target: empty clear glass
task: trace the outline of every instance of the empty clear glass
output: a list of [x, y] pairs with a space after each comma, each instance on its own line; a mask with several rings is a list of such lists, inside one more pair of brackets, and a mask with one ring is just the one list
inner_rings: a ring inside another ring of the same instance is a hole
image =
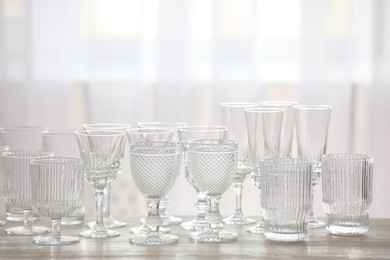
[[33, 225], [32, 212], [32, 203], [33, 205], [31, 187], [31, 174], [29, 166], [30, 160], [36, 158], [46, 158], [51, 156], [52, 154], [48, 152], [39, 150], [21, 150], [17, 151], [11, 151], [3, 152], [1, 158], [1, 164], [3, 168], [2, 173], [4, 181], [4, 195], [7, 203], [11, 206], [23, 209], [24, 215], [24, 222], [23, 226], [12, 227], [5, 229], [5, 233], [13, 235], [35, 235], [47, 233], [49, 229], [45, 227], [35, 226]]
[[[185, 123], [171, 122], [141, 122], [136, 125], [141, 128], [160, 128], [173, 129], [174, 133], [172, 139], [173, 142], [177, 142], [179, 141], [178, 134], [178, 129], [181, 128], [185, 127], [186, 125]], [[164, 197], [160, 202], [160, 206], [159, 210], [160, 216], [161, 217], [163, 221], [162, 226], [177, 225], [181, 223], [183, 219], [173, 216], [169, 215], [167, 212], [167, 206], [170, 200], [169, 200], [168, 196], [164, 196]], [[143, 219], [140, 221], [144, 221]]]
[[188, 153], [187, 153], [190, 143], [196, 140], [207, 139], [213, 139], [222, 141], [226, 139], [227, 133], [227, 126], [209, 125], [190, 125], [184, 128], [181, 128], [178, 130], [180, 143], [181, 143], [183, 151], [183, 161], [185, 168], [185, 175], [186, 179], [190, 185], [194, 188], [197, 194], [197, 201], [195, 205], [196, 211], [196, 217], [194, 220], [182, 223], [181, 227], [186, 230], [197, 230], [208, 229], [209, 226], [206, 220], [206, 214], [209, 209], [209, 205], [205, 194], [198, 189], [191, 176], [190, 171], [188, 167]]
[[223, 123], [228, 127], [227, 139], [232, 140], [238, 143], [238, 154], [239, 158], [237, 171], [234, 183], [234, 188], [236, 200], [236, 208], [234, 214], [224, 220], [224, 223], [240, 225], [251, 224], [255, 223], [255, 220], [249, 218], [242, 213], [242, 196], [243, 182], [252, 170], [249, 161], [249, 156], [248, 133], [246, 126], [245, 111], [246, 108], [251, 108], [258, 107], [258, 103], [243, 103], [233, 102], [231, 103], [221, 103], [221, 107]]
[[[41, 136], [49, 130], [45, 127], [35, 126], [18, 126], [16, 127], [7, 127], [0, 130], [0, 144], [9, 146], [11, 150], [43, 150], [42, 145], [43, 140]], [[23, 209], [16, 208], [6, 204], [6, 210], [7, 220], [14, 221], [24, 221], [24, 216]], [[33, 219], [35, 220], [39, 218], [38, 214], [33, 213]]]
[[310, 162], [301, 159], [283, 158], [265, 159], [262, 168], [262, 175], [263, 181], [261, 185], [261, 205], [264, 222], [264, 234], [267, 239], [279, 241], [287, 241], [291, 242], [304, 240], [308, 233], [308, 219], [311, 206], [311, 167]]
[[[251, 178], [256, 187], [260, 189], [262, 184], [261, 169], [262, 162], [266, 159], [279, 157], [280, 147], [280, 140], [283, 118], [284, 110], [268, 108], [249, 108], [245, 110], [246, 121], [248, 133], [250, 153], [250, 157], [253, 169], [253, 173], [251, 174]], [[262, 234], [264, 226], [262, 217], [260, 214], [260, 218], [256, 225], [247, 229], [246, 232], [257, 234]]]
[[[328, 106], [314, 105], [294, 105], [295, 115], [296, 131], [297, 135], [298, 157], [310, 161], [312, 164], [312, 185], [313, 189], [312, 196], [312, 205], [313, 203], [313, 197], [315, 192], [315, 188], [321, 178], [321, 158], [326, 152], [328, 131], [332, 107]], [[313, 214], [313, 206], [311, 209], [309, 221], [309, 228], [317, 228], [324, 227], [325, 223], [317, 219]]]
[[234, 181], [237, 169], [238, 159], [238, 146], [234, 141], [226, 140], [221, 142], [220, 140], [198, 140], [189, 144], [188, 157], [188, 165], [194, 182], [201, 192], [205, 193], [210, 201], [209, 210], [206, 218], [209, 225], [208, 229], [201, 230], [190, 233], [190, 239], [196, 242], [216, 243], [231, 242], [238, 239], [237, 233], [223, 230], [222, 217], [219, 210], [219, 202], [222, 195], [231, 185]]
[[294, 111], [293, 105], [297, 105], [297, 102], [289, 101], [262, 101], [259, 103], [261, 108], [267, 108], [282, 109], [284, 110], [282, 126], [281, 134], [280, 147], [280, 158], [291, 158], [292, 154], [293, 143], [294, 121], [295, 116]]
[[368, 210], [372, 201], [373, 171], [373, 157], [362, 154], [330, 154], [322, 156], [322, 175], [323, 203], [327, 219], [326, 228], [334, 235], [353, 236], [363, 234], [367, 232], [369, 228], [369, 214]]
[[[43, 134], [43, 150], [52, 152], [56, 157], [63, 157], [80, 158], [80, 153], [75, 133], [75, 130], [65, 129], [58, 130], [54, 130], [50, 129], [48, 132]], [[75, 225], [83, 223], [85, 216], [85, 209], [83, 204], [79, 209], [72, 212], [71, 216], [66, 216], [61, 219], [61, 225]]]
[[125, 131], [92, 130], [84, 130], [75, 132], [78, 140], [81, 158], [83, 162], [83, 167], [85, 180], [95, 188], [95, 195], [97, 214], [96, 224], [92, 226], [90, 230], [80, 232], [80, 236], [94, 238], [103, 238], [119, 236], [119, 232], [113, 231], [109, 229], [104, 225], [103, 216], [104, 189], [115, 180], [122, 164], [125, 135]]
[[[105, 192], [104, 200], [103, 205], [103, 217], [104, 225], [108, 228], [118, 228], [126, 226], [126, 222], [115, 220], [111, 215], [111, 209], [110, 211], [111, 205], [111, 183], [106, 187]], [[93, 124], [83, 124], [83, 128], [86, 130], [114, 130], [125, 131], [130, 129], [131, 125], [127, 124], [115, 123], [97, 123]], [[125, 147], [127, 142], [124, 139], [122, 153], [118, 155], [121, 156], [121, 162], [124, 158]], [[97, 223], [95, 222], [89, 222], [86, 226], [91, 227]], [[120, 166], [118, 170], [119, 175], [122, 171], [122, 166]]]
[[[1, 174], [2, 168], [2, 164], [1, 166], [2, 161], [0, 159], [0, 197], [3, 198], [4, 196], [4, 183], [3, 174]], [[9, 147], [7, 146], [0, 146], [0, 157], [1, 155], [1, 154], [9, 149]], [[0, 221], [0, 226], [1, 226], [5, 225], [5, 221], [1, 220]]]
[[143, 142], [131, 144], [130, 158], [131, 164], [131, 171], [133, 179], [141, 193], [147, 198], [148, 210], [148, 215], [143, 226], [143, 232], [137, 232], [129, 241], [135, 244], [148, 246], [153, 245], [163, 245], [174, 244], [178, 242], [178, 237], [174, 235], [166, 234], [159, 231], [162, 220], [159, 214], [159, 205], [161, 200], [168, 192], [172, 187], [178, 175], [180, 166], [181, 156], [180, 148], [177, 143], [163, 142]]
[[51, 218], [52, 222], [50, 236], [39, 236], [33, 238], [33, 243], [41, 245], [62, 245], [78, 243], [80, 239], [76, 237], [65, 236], [61, 235], [61, 219], [66, 216], [70, 216], [82, 207], [83, 195], [83, 176], [82, 165], [80, 159], [65, 157], [51, 157], [53, 158], [33, 159], [30, 163], [31, 185], [33, 207], [40, 215]]

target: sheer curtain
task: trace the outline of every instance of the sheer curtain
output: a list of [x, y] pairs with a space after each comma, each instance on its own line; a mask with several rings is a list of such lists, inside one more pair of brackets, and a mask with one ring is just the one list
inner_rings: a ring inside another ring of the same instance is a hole
[[[223, 101], [295, 100], [303, 104], [328, 104], [333, 106], [328, 152], [363, 152], [375, 155], [374, 198], [370, 213], [376, 217], [390, 217], [390, 208], [386, 201], [390, 179], [385, 162], [390, 144], [390, 106], [388, 101], [390, 97], [390, 2], [385, 0], [277, 0], [273, 1], [261, 0], [85, 0], [0, 0], [0, 125], [43, 125], [54, 128], [75, 128], [86, 122], [125, 122], [135, 124], [140, 121], [180, 121], [192, 124], [221, 124], [219, 104]], [[129, 176], [127, 167], [114, 186], [114, 214], [139, 215], [144, 212], [143, 200]], [[171, 212], [177, 214], [192, 214], [195, 195], [181, 176], [171, 193], [172, 203]], [[247, 181], [244, 192], [244, 212], [255, 216], [259, 210], [258, 191]], [[233, 211], [233, 192], [229, 190], [222, 202], [222, 213], [227, 214]], [[322, 215], [321, 190], [315, 197], [315, 212]]]

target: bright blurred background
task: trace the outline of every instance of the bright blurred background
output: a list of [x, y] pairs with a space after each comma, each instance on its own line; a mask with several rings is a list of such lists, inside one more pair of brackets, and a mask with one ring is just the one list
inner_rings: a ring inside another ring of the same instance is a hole
[[[375, 158], [373, 201], [370, 211], [372, 217], [390, 217], [389, 189], [390, 177], [387, 162], [390, 145], [390, 1], [378, 0], [162, 0], [0, 0], [0, 126], [34, 125], [55, 128], [80, 128], [82, 123], [101, 122], [136, 123], [142, 121], [177, 121], [192, 124], [222, 124], [219, 102], [228, 101], [292, 100], [304, 104], [333, 105], [328, 142], [328, 152], [358, 152], [372, 154]], [[130, 178], [128, 160], [124, 172], [113, 185], [112, 216], [117, 217], [145, 215], [145, 201]], [[181, 176], [170, 194], [172, 201], [168, 209], [171, 214], [194, 215], [195, 193]], [[258, 215], [260, 208], [257, 189], [247, 180], [243, 194], [244, 212], [249, 215]], [[221, 201], [222, 214], [230, 216], [234, 208], [234, 196], [231, 188]], [[314, 213], [323, 217], [321, 185], [317, 186]], [[89, 215], [94, 215], [94, 199], [92, 195], [87, 210]]]

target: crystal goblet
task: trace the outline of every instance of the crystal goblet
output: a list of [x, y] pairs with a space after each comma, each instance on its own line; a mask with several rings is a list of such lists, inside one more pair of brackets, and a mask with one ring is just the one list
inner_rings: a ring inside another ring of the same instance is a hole
[[81, 240], [77, 237], [65, 236], [61, 235], [61, 219], [66, 216], [70, 216], [82, 207], [83, 193], [83, 177], [82, 164], [79, 158], [59, 157], [34, 159], [30, 161], [31, 185], [33, 207], [40, 215], [51, 218], [52, 222], [50, 236], [39, 236], [33, 238], [33, 243], [40, 245], [64, 245], [77, 243]]
[[174, 235], [166, 234], [159, 231], [162, 220], [159, 214], [159, 205], [161, 200], [168, 192], [172, 187], [178, 175], [180, 166], [181, 156], [180, 148], [178, 144], [169, 142], [142, 142], [133, 144], [131, 146], [130, 156], [132, 177], [138, 188], [147, 199], [148, 209], [148, 215], [145, 219], [143, 231], [135, 234], [130, 240], [130, 242], [139, 245], [163, 245], [174, 244], [178, 242], [178, 237]]

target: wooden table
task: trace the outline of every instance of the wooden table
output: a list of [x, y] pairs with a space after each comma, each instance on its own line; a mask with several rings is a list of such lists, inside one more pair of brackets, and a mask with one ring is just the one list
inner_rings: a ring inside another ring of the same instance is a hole
[[[0, 227], [0, 259], [23, 258], [34, 259], [61, 258], [74, 258], [78, 259], [95, 258], [105, 259], [110, 258], [157, 258], [201, 259], [205, 260], [215, 258], [230, 259], [264, 258], [276, 257], [281, 258], [311, 259], [320, 258], [350, 258], [354, 259], [363, 258], [390, 259], [390, 219], [371, 219], [369, 232], [365, 235], [357, 237], [339, 237], [331, 235], [324, 229], [310, 230], [309, 234], [304, 242], [292, 243], [285, 243], [268, 241], [263, 235], [253, 235], [245, 232], [246, 226], [234, 226], [226, 225], [224, 228], [238, 232], [240, 238], [237, 242], [222, 244], [195, 244], [189, 240], [187, 231], [182, 230], [178, 225], [171, 228], [171, 233], [180, 236], [178, 245], [151, 247], [135, 246], [129, 243], [129, 228], [138, 225], [138, 219], [134, 218], [127, 222], [131, 225], [117, 230], [121, 232], [121, 237], [106, 239], [94, 239], [82, 238], [79, 244], [53, 247], [49, 246], [39, 246], [31, 244], [31, 237], [12, 236], [4, 234], [4, 227]], [[85, 227], [82, 225], [63, 227], [63, 234], [72, 235], [77, 235], [80, 230]], [[48, 224], [48, 221], [40, 220], [37, 224]], [[7, 226], [14, 226], [15, 224], [8, 221]], [[184, 220], [190, 220], [186, 216]]]

